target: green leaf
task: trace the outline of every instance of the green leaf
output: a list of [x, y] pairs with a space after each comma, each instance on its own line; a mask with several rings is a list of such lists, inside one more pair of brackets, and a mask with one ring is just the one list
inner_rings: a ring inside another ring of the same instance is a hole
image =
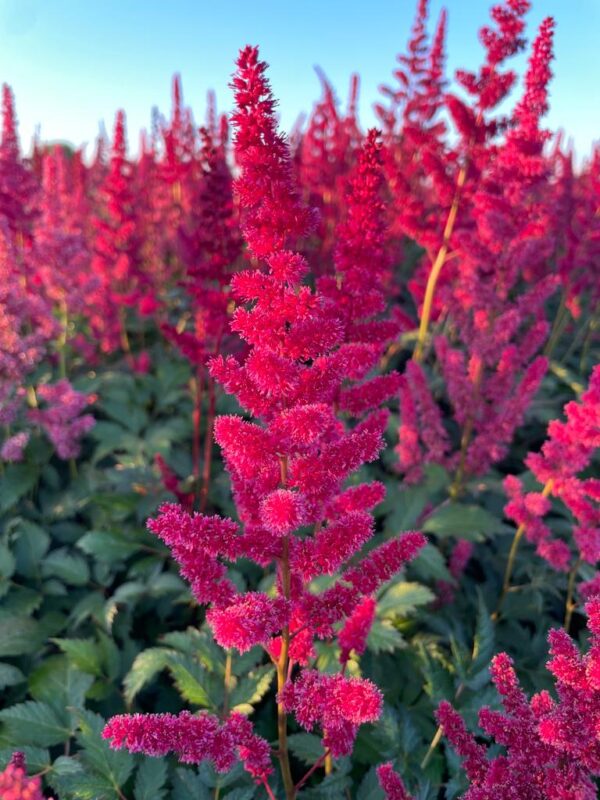
[[380, 786], [377, 776], [376, 770], [373, 766], [365, 775], [358, 789], [356, 796], [356, 800], [385, 800], [385, 796], [383, 791]]
[[449, 571], [444, 558], [440, 551], [433, 544], [428, 543], [419, 553], [415, 559], [410, 563], [411, 573], [424, 581], [443, 581], [452, 582], [453, 578]]
[[85, 559], [80, 555], [72, 552], [65, 548], [60, 548], [49, 553], [44, 560], [42, 564], [42, 575], [45, 577], [56, 577], [68, 584], [74, 586], [84, 586], [89, 582], [90, 576], [89, 568]]
[[486, 536], [498, 531], [502, 526], [502, 522], [485, 509], [479, 506], [457, 503], [451, 503], [439, 509], [426, 519], [422, 526], [423, 531], [443, 537], [454, 536], [460, 539], [466, 539], [472, 541], [482, 541]]
[[137, 771], [134, 787], [134, 796], [135, 800], [161, 800], [165, 797], [166, 791], [164, 787], [167, 777], [167, 763], [164, 759], [154, 758], [145, 758], [141, 764]]
[[0, 513], [4, 512], [16, 504], [20, 498], [28, 492], [34, 485], [38, 475], [37, 467], [30, 463], [22, 464], [10, 464], [5, 466], [4, 473], [0, 482]]
[[93, 682], [93, 677], [81, 671], [69, 664], [67, 658], [61, 655], [47, 658], [31, 674], [29, 678], [29, 686], [30, 692], [35, 699], [49, 704], [64, 713], [66, 708], [79, 708], [83, 707], [86, 694]]
[[91, 675], [102, 676], [101, 656], [99, 648], [96, 642], [92, 639], [66, 639], [56, 638], [51, 640], [67, 655], [69, 662], [82, 671]]
[[131, 704], [136, 696], [147, 684], [151, 682], [158, 673], [165, 669], [169, 661], [169, 656], [174, 652], [164, 648], [150, 648], [145, 650], [137, 655], [130, 670], [124, 678], [124, 693], [127, 704]]
[[0, 689], [4, 689], [6, 687], [16, 685], [27, 680], [22, 672], [22, 671], [15, 666], [8, 664], [0, 663]]
[[70, 736], [70, 731], [59, 718], [51, 706], [43, 702], [27, 701], [0, 711], [0, 718], [5, 724], [4, 732], [9, 741], [17, 746], [27, 744], [42, 747], [48, 747], [65, 742]]
[[115, 787], [104, 777], [88, 770], [78, 759], [66, 756], [59, 756], [52, 765], [52, 770], [49, 776], [49, 781], [53, 789], [62, 797], [74, 800], [119, 800], [119, 794]]
[[215, 709], [219, 707], [223, 693], [223, 684], [221, 679], [209, 673], [195, 660], [183, 654], [173, 654], [169, 659], [167, 666], [172, 675], [179, 693], [187, 702], [207, 708]]
[[84, 763], [102, 776], [114, 787], [118, 789], [124, 785], [133, 771], [135, 764], [133, 756], [126, 751], [116, 751], [110, 748], [109, 743], [101, 737], [101, 733], [105, 723], [101, 716], [89, 711], [79, 711], [79, 732], [77, 736], [78, 743], [83, 749], [81, 757]]
[[172, 783], [173, 787], [170, 800], [210, 800], [214, 795], [203, 782], [195, 771], [191, 769], [181, 768], [176, 768]]
[[21, 519], [18, 524], [18, 536], [15, 546], [15, 553], [17, 561], [17, 569], [20, 574], [30, 578], [39, 576], [41, 562], [50, 547], [50, 537], [44, 529], [29, 520]]
[[118, 562], [141, 550], [141, 544], [125, 540], [121, 535], [112, 532], [96, 531], [89, 531], [77, 542], [77, 546], [87, 554], [92, 556], [101, 561], [108, 563]]
[[41, 646], [41, 633], [39, 623], [28, 616], [9, 613], [3, 610], [0, 613], [0, 657], [21, 655], [34, 652]]
[[495, 629], [488, 610], [480, 593], [479, 598], [476, 627], [474, 638], [472, 657], [472, 662], [470, 666], [470, 673], [474, 675], [484, 669], [487, 676], [490, 661], [495, 651]]
[[415, 612], [418, 607], [425, 605], [434, 600], [434, 594], [425, 586], [418, 583], [410, 582], [401, 582], [391, 586], [384, 592], [377, 605], [378, 615], [383, 616], [403, 617], [408, 616]]
[[245, 713], [251, 713], [253, 705], [259, 702], [268, 692], [272, 682], [275, 670], [271, 663], [257, 668], [249, 673], [247, 677], [241, 679], [231, 694], [231, 705], [233, 709]]
[[390, 653], [399, 648], [405, 647], [406, 643], [399, 631], [395, 629], [391, 621], [386, 619], [380, 620], [376, 619], [373, 624], [369, 633], [367, 641], [367, 645], [370, 650], [375, 653], [386, 652]]
[[[36, 773], [46, 770], [51, 763], [50, 753], [47, 749], [23, 745], [18, 748], [24, 753], [27, 767], [29, 773]], [[14, 747], [0, 748], [0, 770], [4, 769], [10, 761], [14, 753]]]
[[324, 751], [321, 740], [317, 735], [306, 733], [296, 733], [288, 736], [288, 744], [291, 751], [296, 758], [308, 766], [311, 766], [323, 755]]

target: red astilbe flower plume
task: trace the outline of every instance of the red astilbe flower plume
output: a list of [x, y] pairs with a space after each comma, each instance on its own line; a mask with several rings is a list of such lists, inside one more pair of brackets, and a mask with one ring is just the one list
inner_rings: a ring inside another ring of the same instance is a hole
[[92, 269], [101, 280], [101, 287], [97, 294], [97, 312], [91, 320], [92, 327], [104, 352], [112, 352], [124, 343], [124, 316], [126, 308], [133, 307], [143, 308], [144, 301], [152, 300], [154, 293], [151, 276], [146, 270], [143, 257], [143, 244], [139, 228], [135, 201], [133, 167], [126, 154], [125, 114], [120, 110], [116, 117], [111, 157], [106, 175], [99, 190], [100, 205], [94, 216], [95, 235], [93, 245]]
[[484, 707], [479, 714], [479, 723], [484, 732], [505, 748], [505, 753], [488, 759], [485, 748], [469, 734], [461, 718], [448, 702], [443, 702], [438, 708], [438, 719], [446, 736], [461, 758], [471, 786], [463, 796], [463, 800], [509, 800], [516, 797], [534, 800], [550, 800], [557, 797], [591, 800], [597, 796], [593, 777], [600, 775], [600, 746], [597, 733], [600, 722], [600, 600], [596, 599], [587, 604], [588, 627], [592, 635], [587, 654], [581, 655], [576, 645], [564, 630], [553, 630], [549, 636], [551, 660], [546, 665], [555, 678], [558, 697], [555, 701], [546, 690], [528, 699], [520, 687], [510, 658], [504, 653], [494, 656], [491, 667], [492, 679], [501, 697], [504, 712]]
[[325, 274], [332, 271], [337, 228], [343, 218], [346, 208], [346, 182], [356, 160], [363, 136], [359, 126], [356, 114], [358, 95], [358, 76], [352, 76], [348, 104], [345, 114], [340, 110], [333, 88], [324, 74], [318, 70], [322, 88], [322, 97], [315, 105], [295, 151], [294, 158], [297, 168], [298, 177], [306, 203], [319, 210], [319, 220], [314, 235], [303, 250], [311, 260], [312, 271], [316, 274]]
[[292, 164], [288, 146], [282, 135], [277, 132], [274, 113], [276, 103], [265, 75], [267, 64], [259, 60], [257, 48], [248, 46], [242, 50], [238, 59], [238, 69], [233, 81], [237, 109], [231, 117], [236, 130], [235, 141], [235, 158], [241, 173], [234, 184], [242, 210], [242, 230], [251, 254], [257, 257], [265, 257], [294, 243], [295, 239], [306, 235], [315, 223], [314, 214], [301, 203], [299, 192], [292, 184]]
[[387, 763], [377, 767], [377, 775], [381, 788], [385, 794], [386, 800], [413, 800], [407, 792], [403, 783], [399, 775], [395, 772], [391, 763]]
[[[226, 519], [188, 513], [176, 506], [166, 505], [148, 526], [168, 544], [199, 602], [211, 605], [206, 615], [218, 644], [244, 651], [261, 644], [277, 662], [280, 700], [306, 726], [320, 725], [326, 747], [337, 755], [350, 752], [359, 724], [377, 719], [381, 708], [381, 695], [370, 681], [327, 676], [302, 668], [311, 656], [315, 637], [335, 639], [335, 625], [350, 616], [365, 595], [370, 596], [408, 562], [425, 543], [422, 534], [408, 533], [384, 543], [350, 566], [375, 531], [370, 509], [384, 496], [381, 484], [363, 484], [348, 490], [344, 485], [349, 476], [366, 463], [377, 459], [388, 414], [378, 409], [351, 427], [337, 417], [337, 399], [347, 378], [362, 379], [374, 366], [383, 338], [377, 327], [362, 341], [347, 335], [355, 321], [328, 296], [301, 283], [309, 268], [304, 256], [287, 248], [310, 229], [314, 215], [302, 206], [293, 177], [288, 143], [277, 131], [273, 100], [256, 47], [242, 49], [233, 83], [237, 104], [234, 145], [240, 173], [234, 185], [240, 206], [242, 226], [252, 257], [265, 263], [234, 275], [230, 286], [238, 303], [231, 326], [248, 346], [241, 359], [217, 357], [209, 363], [211, 372], [255, 419], [232, 415], [217, 417], [214, 432], [231, 479], [240, 525]], [[276, 565], [277, 579], [272, 593], [240, 592], [226, 576], [226, 562], [247, 557], [266, 568]], [[305, 717], [308, 684], [317, 686], [324, 699], [315, 718]], [[312, 578], [340, 572], [334, 587], [319, 594], [310, 585]], [[359, 322], [379, 311], [379, 304], [357, 311]], [[366, 269], [356, 246], [356, 272]], [[368, 244], [374, 252], [380, 233]], [[296, 675], [291, 671], [296, 661], [301, 671]], [[351, 276], [351, 263], [344, 264], [346, 274]]]
[[8, 85], [2, 84], [2, 133], [0, 141], [0, 218], [5, 221], [11, 234], [19, 247], [31, 245], [32, 224], [36, 214], [35, 204], [38, 187], [35, 177], [23, 162], [21, 157], [14, 104], [14, 97], [11, 89]]
[[564, 541], [555, 539], [543, 519], [550, 509], [550, 498], [554, 497], [562, 501], [574, 518], [573, 539], [582, 560], [595, 565], [600, 561], [600, 481], [592, 477], [580, 477], [600, 448], [600, 366], [596, 366], [591, 375], [588, 389], [583, 393], [579, 402], [571, 401], [564, 408], [566, 421], [554, 420], [548, 425], [548, 437], [539, 453], [530, 453], [525, 461], [538, 481], [545, 487], [543, 493], [535, 492], [524, 493], [519, 478], [508, 476], [503, 484], [510, 499], [504, 512], [519, 525], [523, 525], [526, 537], [536, 545], [537, 552], [555, 568], [567, 570], [571, 559], [571, 547]]
[[206, 760], [211, 761], [218, 772], [227, 772], [240, 760], [246, 770], [260, 783], [264, 783], [272, 771], [268, 742], [252, 732], [252, 724], [242, 715], [234, 712], [223, 722], [217, 717], [207, 712], [201, 712], [195, 715], [183, 710], [179, 715], [168, 714], [122, 715], [113, 717], [103, 730], [103, 737], [110, 740], [114, 748], [126, 748], [131, 752], [158, 757], [173, 752], [182, 763], [199, 763]]

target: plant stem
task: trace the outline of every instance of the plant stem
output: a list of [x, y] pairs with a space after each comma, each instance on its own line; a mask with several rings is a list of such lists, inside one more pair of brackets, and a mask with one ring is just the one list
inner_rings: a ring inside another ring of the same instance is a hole
[[[496, 609], [491, 617], [493, 621], [497, 621], [503, 603], [510, 588], [510, 583], [517, 553], [520, 542], [526, 530], [526, 526], [522, 523], [517, 529], [512, 542], [504, 575], [502, 592]], [[553, 486], [553, 480], [549, 479], [542, 490], [542, 497], [546, 498], [551, 493]]]
[[298, 792], [299, 790], [319, 767], [321, 767], [328, 757], [330, 758], [330, 753], [328, 749], [326, 752], [322, 754], [319, 758], [295, 786], [295, 791]]
[[224, 682], [223, 718], [225, 719], [228, 715], [229, 711], [229, 704], [231, 687], [232, 669], [232, 651], [229, 649], [226, 656]]
[[459, 171], [454, 197], [443, 232], [442, 244], [434, 261], [427, 282], [419, 329], [417, 344], [412, 358], [417, 362], [422, 361], [436, 285], [442, 268], [447, 258], [450, 242], [457, 216], [461, 191], [465, 181], [467, 172], [467, 168], [465, 164]]
[[[420, 769], [425, 769], [439, 744], [443, 735], [443, 729], [441, 725], [439, 725], [433, 737], [427, 752], [420, 765]], [[462, 682], [457, 688], [454, 698], [455, 703], [459, 699], [463, 692], [465, 687]]]
[[[277, 707], [278, 747], [278, 754], [284, 787], [286, 800], [294, 800], [296, 793], [290, 767], [287, 737], [287, 716], [282, 702], [278, 701]], [[284, 689], [288, 674], [289, 649], [290, 637], [289, 626], [285, 625], [282, 631], [282, 639], [281, 652], [277, 664], [277, 678], [278, 698]], [[289, 602], [291, 591], [291, 580], [289, 558], [289, 537], [285, 536], [282, 541], [282, 554], [280, 564], [282, 593]], [[280, 456], [281, 486], [285, 487], [287, 483], [288, 469], [288, 461], [287, 456]]]

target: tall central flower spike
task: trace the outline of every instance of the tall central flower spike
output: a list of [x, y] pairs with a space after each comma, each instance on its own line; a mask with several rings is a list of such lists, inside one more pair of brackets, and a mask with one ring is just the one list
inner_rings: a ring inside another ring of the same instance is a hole
[[[326, 751], [335, 757], [350, 753], [359, 724], [376, 720], [381, 712], [381, 693], [369, 680], [326, 674], [307, 668], [316, 638], [335, 640], [335, 624], [343, 622], [421, 549], [425, 537], [413, 531], [386, 542], [362, 557], [357, 554], [375, 533], [371, 509], [383, 499], [384, 487], [376, 481], [345, 488], [346, 479], [365, 463], [378, 458], [388, 414], [378, 408], [356, 423], [356, 417], [375, 407], [398, 387], [367, 382], [369, 403], [353, 399], [347, 382], [367, 378], [392, 331], [389, 323], [379, 318], [384, 306], [373, 285], [380, 277], [376, 270], [369, 285], [367, 257], [381, 249], [380, 223], [363, 220], [367, 238], [361, 252], [356, 241], [357, 216], [340, 235], [338, 293], [317, 291], [302, 283], [310, 268], [304, 257], [292, 249], [314, 224], [316, 216], [302, 205], [294, 180], [288, 143], [276, 129], [275, 104], [257, 48], [247, 47], [240, 52], [233, 84], [237, 108], [234, 115], [235, 155], [240, 172], [234, 186], [239, 201], [243, 231], [254, 268], [236, 274], [230, 285], [238, 305], [231, 325], [248, 346], [244, 360], [219, 356], [210, 363], [211, 373], [255, 420], [229, 415], [216, 418], [215, 433], [231, 477], [239, 521], [189, 513], [175, 504], [166, 504], [148, 527], [170, 547], [199, 603], [210, 605], [206, 615], [218, 645], [243, 652], [262, 644], [276, 666], [278, 679], [278, 755], [287, 799], [296, 796], [287, 753], [287, 713], [293, 713], [301, 727], [321, 730]], [[147, 752], [160, 721], [139, 716], [122, 718], [110, 722], [105, 733], [117, 747], [123, 745]], [[272, 592], [241, 592], [227, 577], [226, 561], [248, 558], [265, 568], [275, 567]], [[375, 198], [379, 185], [376, 176], [379, 145], [374, 134], [368, 137], [349, 191], [355, 198], [355, 215], [361, 198]], [[164, 721], [169, 732], [162, 753], [176, 740], [177, 725], [191, 726], [189, 715]], [[327, 591], [318, 594], [311, 584], [314, 578], [336, 575]], [[186, 760], [215, 759], [210, 746]], [[254, 776], [264, 783], [270, 770], [266, 767]], [[202, 716], [202, 729], [216, 725]], [[337, 416], [345, 408], [347, 422]]]

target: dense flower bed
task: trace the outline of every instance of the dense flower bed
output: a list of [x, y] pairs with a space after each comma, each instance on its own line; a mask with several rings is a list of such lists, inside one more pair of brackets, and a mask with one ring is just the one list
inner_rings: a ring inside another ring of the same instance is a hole
[[[254, 45], [240, 49], [232, 82], [234, 112], [219, 116], [211, 97], [204, 125], [197, 127], [175, 77], [171, 116], [156, 119], [136, 158], [128, 157], [125, 113], [118, 112], [111, 141], [100, 138], [91, 164], [78, 151], [36, 143], [29, 158], [20, 151], [12, 92], [4, 86], [0, 158], [0, 762], [0, 796], [9, 800], [50, 797], [72, 800], [368, 798], [498, 800], [592, 800], [600, 773], [600, 473], [600, 379], [598, 321], [600, 297], [600, 149], [577, 163], [563, 138], [546, 129], [554, 24], [548, 17], [529, 43], [526, 33], [527, 0], [507, 0], [492, 8], [490, 24], [479, 32], [485, 56], [479, 71], [445, 75], [445, 11], [429, 33], [427, 0], [420, 0], [410, 40], [376, 109], [380, 128], [364, 131], [357, 114], [358, 79], [353, 77], [348, 105], [341, 109], [327, 80], [308, 120], [287, 136], [279, 130], [267, 65]], [[523, 50], [529, 55], [521, 87], [509, 60]]]

